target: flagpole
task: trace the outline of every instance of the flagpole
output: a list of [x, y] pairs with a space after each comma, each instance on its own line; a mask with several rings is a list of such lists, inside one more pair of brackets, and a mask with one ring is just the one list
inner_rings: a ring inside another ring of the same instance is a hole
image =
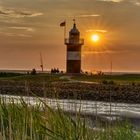
[[66, 19], [64, 22], [60, 23], [60, 27], [64, 27], [64, 40], [65, 42], [66, 34]]
[[64, 40], [65, 42], [66, 34], [66, 19], [65, 21], [64, 32]]

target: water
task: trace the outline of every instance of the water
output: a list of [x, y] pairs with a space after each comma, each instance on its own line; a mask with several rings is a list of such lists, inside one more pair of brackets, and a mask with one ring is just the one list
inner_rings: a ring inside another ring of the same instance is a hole
[[62, 99], [57, 99], [41, 98], [22, 96], [3, 95], [0, 95], [0, 97], [4, 99], [8, 104], [12, 98], [15, 103], [19, 103], [20, 101], [18, 100], [22, 97], [26, 103], [33, 105], [39, 104], [40, 101], [38, 100], [40, 99], [44, 101], [51, 107], [55, 109], [57, 109], [58, 106], [65, 111], [70, 112], [76, 112], [80, 110], [80, 111], [82, 114], [93, 115], [97, 115], [107, 117], [107, 118], [111, 116], [121, 117], [132, 118], [140, 119], [140, 104], [136, 104], [120, 103], [116, 103], [110, 102], [112, 103], [106, 102], [94, 101], [80, 100]]

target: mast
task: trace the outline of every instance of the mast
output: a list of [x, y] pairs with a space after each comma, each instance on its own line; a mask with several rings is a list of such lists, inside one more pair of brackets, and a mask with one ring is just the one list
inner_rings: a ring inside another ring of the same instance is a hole
[[42, 55], [40, 51], [40, 63], [41, 71], [43, 72], [44, 71], [43, 62]]
[[110, 63], [110, 73], [112, 76], [112, 60]]

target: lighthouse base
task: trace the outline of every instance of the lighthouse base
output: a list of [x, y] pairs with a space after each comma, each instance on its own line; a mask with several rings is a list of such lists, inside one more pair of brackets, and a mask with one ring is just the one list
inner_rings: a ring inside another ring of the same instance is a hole
[[81, 70], [81, 60], [67, 60], [67, 68], [66, 72], [69, 73], [76, 74], [80, 74]]

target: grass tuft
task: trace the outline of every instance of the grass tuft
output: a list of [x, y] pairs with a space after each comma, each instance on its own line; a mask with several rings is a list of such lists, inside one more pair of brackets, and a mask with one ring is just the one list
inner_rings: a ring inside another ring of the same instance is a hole
[[59, 108], [59, 104], [57, 110], [55, 110], [48, 106], [47, 103], [39, 99], [39, 103], [35, 105], [37, 106], [31, 106], [30, 104], [25, 102], [21, 97], [20, 102], [16, 102], [15, 103], [13, 99], [10, 99], [8, 104], [3, 98], [1, 98], [0, 103], [0, 139], [3, 140], [139, 140], [140, 138], [140, 137], [139, 133], [135, 133], [132, 128], [130, 124], [127, 122], [123, 124], [118, 123], [115, 127], [112, 127], [108, 126], [104, 129], [98, 130], [88, 127], [85, 120], [87, 118], [81, 119], [80, 115], [80, 111], [76, 114], [75, 118], [63, 112], [64, 111]]

